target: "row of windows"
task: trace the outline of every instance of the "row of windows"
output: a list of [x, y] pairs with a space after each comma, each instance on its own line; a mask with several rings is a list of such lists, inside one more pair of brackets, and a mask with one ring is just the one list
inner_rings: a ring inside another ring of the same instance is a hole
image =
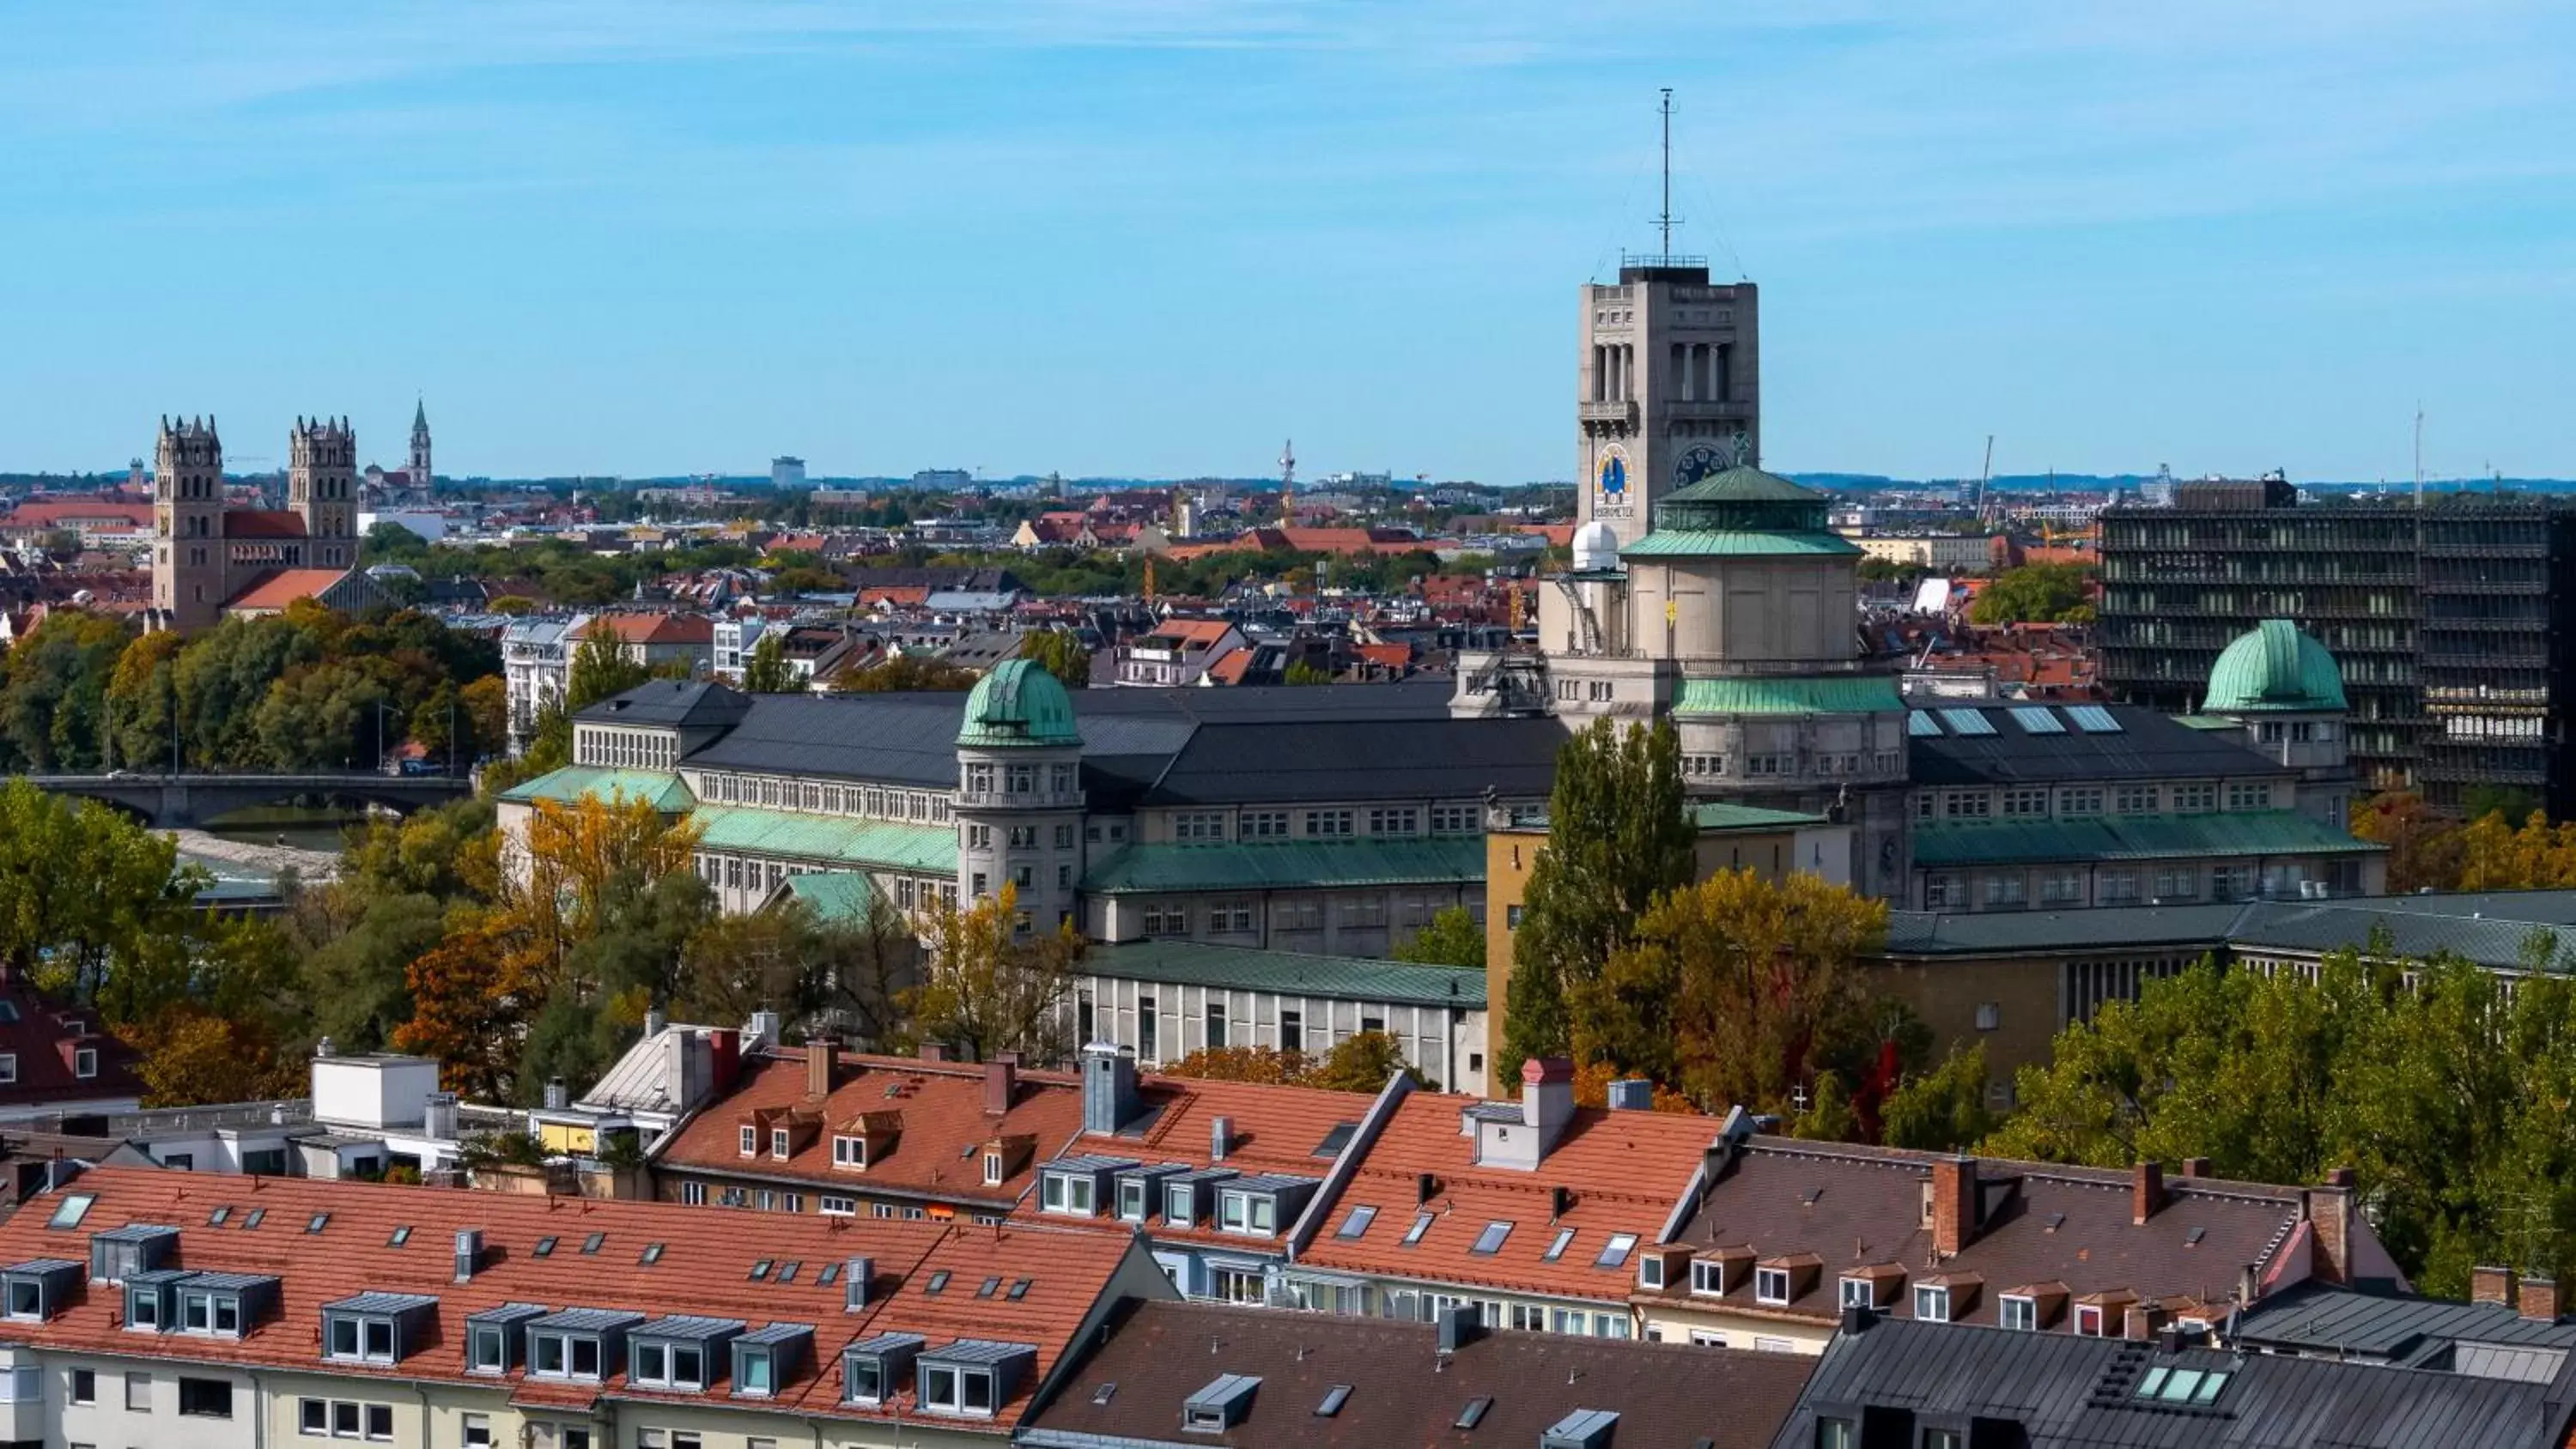
[[998, 766], [988, 762], [969, 762], [961, 768], [962, 787], [967, 793], [980, 796], [994, 793], [997, 785], [1010, 795], [1031, 795], [1037, 793], [1042, 779], [1050, 795], [1070, 796], [1078, 786], [1077, 768], [1072, 763], [1057, 763], [1042, 767], [1035, 764], [1011, 764]]
[[670, 769], [677, 763], [677, 740], [674, 734], [594, 728], [581, 729], [580, 760], [582, 764], [615, 768]]
[[[1033, 825], [1005, 827], [1001, 838], [1008, 849], [1019, 850], [1036, 849], [1041, 838], [1041, 828]], [[969, 849], [987, 850], [992, 848], [996, 837], [992, 826], [985, 824], [969, 824], [966, 828], [966, 843]], [[1057, 850], [1071, 849], [1074, 844], [1074, 825], [1068, 821], [1054, 825], [1048, 835]]]
[[947, 793], [866, 786], [830, 784], [767, 776], [709, 773], [700, 778], [701, 793], [711, 802], [890, 820], [947, 824], [951, 819], [952, 802]]
[[2276, 807], [2274, 781], [2230, 781], [2222, 788], [2214, 783], [2008, 787], [2000, 790], [1972, 789], [1920, 792], [1915, 799], [1918, 818], [1983, 819], [1999, 814], [2006, 818], [2083, 818], [2107, 815], [2198, 814], [2223, 808], [2232, 812], [2265, 811]]
[[[1241, 899], [1209, 902], [1174, 901], [1146, 904], [1141, 911], [1141, 929], [1147, 937], [1190, 936], [1201, 921], [1209, 935], [1248, 935], [1257, 931], [1258, 902]], [[1324, 899], [1303, 896], [1274, 900], [1269, 908], [1271, 929], [1282, 932], [1322, 930], [1327, 922]], [[1389, 900], [1384, 894], [1368, 893], [1339, 899], [1332, 920], [1343, 929], [1375, 929], [1390, 924]], [[1398, 928], [1424, 928], [1449, 902], [1421, 895], [1396, 897], [1392, 918]]]
[[[800, 1191], [720, 1185], [711, 1192], [709, 1182], [689, 1178], [680, 1183], [680, 1202], [693, 1206], [710, 1205], [797, 1214], [807, 1212], [809, 1200], [819, 1215], [841, 1217], [857, 1217], [862, 1202], [852, 1195], [823, 1193], [810, 1195]], [[919, 1221], [927, 1219], [927, 1207], [918, 1203], [901, 1203], [881, 1200], [866, 1204], [873, 1219]], [[987, 1227], [1001, 1221], [1000, 1215], [980, 1212], [969, 1215], [971, 1223]]]
[[[2304, 881], [2321, 880], [2333, 895], [2358, 894], [2362, 880], [2357, 861], [2331, 861], [2311, 864], [2277, 863], [2259, 868], [2249, 861], [2208, 866], [2101, 867], [2090, 870], [2096, 905], [2125, 905], [2145, 902], [2234, 901], [2258, 896], [2296, 897]], [[1936, 873], [1926, 876], [1923, 903], [1926, 910], [2014, 909], [2036, 903], [2043, 906], [2083, 906], [2087, 870], [2061, 867], [2028, 872], [2007, 869], [1972, 877], [1956, 873]]]

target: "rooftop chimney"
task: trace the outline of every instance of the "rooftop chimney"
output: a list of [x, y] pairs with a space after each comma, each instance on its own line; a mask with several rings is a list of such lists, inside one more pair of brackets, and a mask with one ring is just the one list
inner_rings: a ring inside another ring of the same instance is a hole
[[482, 1233], [475, 1228], [456, 1231], [454, 1239], [454, 1280], [459, 1283], [469, 1282], [477, 1271], [482, 1250]]
[[2212, 1176], [2212, 1160], [2206, 1157], [2189, 1157], [2182, 1160], [2181, 1168], [2182, 1175], [2187, 1178], [2207, 1178]]
[[805, 1055], [806, 1067], [806, 1096], [816, 1099], [827, 1098], [833, 1090], [837, 1053], [837, 1041], [828, 1034], [816, 1034], [808, 1038]]
[[2314, 1277], [2326, 1283], [2348, 1284], [2350, 1280], [2350, 1245], [2352, 1232], [2355, 1172], [2351, 1167], [2338, 1167], [2327, 1172], [2324, 1184], [2306, 1191], [2306, 1205], [2315, 1247]]
[[2132, 1216], [2134, 1225], [2144, 1226], [2165, 1204], [2165, 1191], [2162, 1167], [2159, 1162], [2143, 1161], [2134, 1166], [2132, 1184]]
[[1226, 1159], [1232, 1142], [1232, 1126], [1230, 1117], [1218, 1116], [1211, 1121], [1211, 1138], [1210, 1159], [1212, 1163], [1221, 1163]]
[[1978, 1193], [1978, 1160], [1972, 1157], [1956, 1156], [1932, 1162], [1932, 1230], [1934, 1251], [1943, 1258], [1959, 1254], [1975, 1234]]
[[1573, 1114], [1573, 1063], [1569, 1057], [1532, 1058], [1522, 1064], [1522, 1115], [1524, 1124], [1538, 1134], [1542, 1153], [1553, 1145]]
[[563, 1077], [551, 1077], [545, 1084], [543, 1098], [544, 1109], [552, 1111], [561, 1111], [567, 1109], [569, 1101], [568, 1086]]
[[1015, 1098], [1019, 1060], [1017, 1053], [1002, 1052], [984, 1066], [984, 1110], [987, 1115], [998, 1117], [1008, 1113]]
[[870, 1301], [873, 1259], [864, 1256], [847, 1259], [844, 1273], [844, 1312], [855, 1313], [864, 1310]]
[[924, 1041], [919, 1046], [917, 1052], [918, 1059], [927, 1062], [944, 1062], [948, 1060], [947, 1048], [944, 1043], [933, 1041]]
[[666, 1013], [658, 1006], [647, 1010], [643, 1025], [643, 1038], [649, 1040], [658, 1036], [667, 1028], [668, 1020]]
[[314, 1055], [318, 1058], [329, 1058], [336, 1055], [336, 1048], [333, 1039], [326, 1034], [315, 1044]]
[[2472, 1301], [2510, 1307], [2517, 1306], [2515, 1270], [2505, 1266], [2485, 1265], [2473, 1267], [2471, 1277]]
[[1440, 1309], [1437, 1318], [1438, 1336], [1437, 1351], [1444, 1354], [1454, 1353], [1480, 1337], [1479, 1307], [1471, 1304], [1454, 1304]]
[[1086, 1134], [1114, 1134], [1120, 1127], [1139, 1116], [1140, 1106], [1134, 1057], [1107, 1043], [1093, 1043], [1083, 1049], [1083, 1124]]
[[2521, 1318], [2535, 1321], [2554, 1323], [2560, 1315], [2558, 1291], [2553, 1277], [2527, 1276], [2520, 1281], [2517, 1305]]
[[1607, 1089], [1607, 1105], [1613, 1111], [1646, 1111], [1652, 1109], [1653, 1083], [1643, 1078], [1625, 1078], [1609, 1082]]
[[743, 1029], [744, 1045], [747, 1050], [760, 1046], [775, 1047], [782, 1044], [782, 1016], [775, 1011], [761, 1010], [751, 1014]]

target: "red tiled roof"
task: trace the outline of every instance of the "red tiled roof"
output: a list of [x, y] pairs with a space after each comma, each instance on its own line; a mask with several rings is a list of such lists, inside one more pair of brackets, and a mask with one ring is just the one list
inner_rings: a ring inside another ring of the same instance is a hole
[[[657, 1156], [658, 1165], [867, 1194], [889, 1193], [976, 1205], [1008, 1207], [1020, 1198], [1033, 1179], [1034, 1163], [1052, 1155], [1081, 1128], [1081, 1095], [1075, 1078], [1059, 1073], [1019, 1072], [1008, 1113], [998, 1116], [986, 1113], [987, 1067], [841, 1052], [831, 1095], [819, 1100], [807, 1095], [807, 1066], [803, 1049], [784, 1049], [748, 1065], [731, 1093], [698, 1112]], [[901, 1113], [900, 1135], [889, 1154], [862, 1171], [833, 1166], [831, 1129], [869, 1110]], [[825, 1127], [781, 1159], [773, 1157], [764, 1131], [754, 1156], [740, 1153], [739, 1128], [752, 1114], [789, 1109], [818, 1110]], [[1002, 1184], [987, 1187], [972, 1150], [997, 1137], [1031, 1138], [1033, 1151], [1019, 1152]]]
[[[96, 1012], [58, 1007], [13, 973], [0, 974], [0, 1052], [15, 1057], [15, 1079], [0, 1088], [0, 1106], [34, 1106], [57, 1102], [140, 1097], [144, 1087], [135, 1071], [136, 1053], [122, 1041], [105, 1033]], [[77, 1072], [77, 1052], [93, 1048], [97, 1054], [94, 1075], [84, 1078]]]
[[612, 637], [629, 644], [712, 644], [713, 621], [702, 615], [670, 613], [597, 614], [585, 628], [583, 638]]
[[1410, 644], [1394, 643], [1390, 644], [1367, 644], [1356, 646], [1355, 652], [1364, 659], [1383, 666], [1400, 669], [1412, 663], [1413, 650]]
[[[1083, 1134], [1063, 1150], [1071, 1154], [1091, 1153], [1133, 1159], [1144, 1166], [1181, 1163], [1195, 1169], [1214, 1165], [1214, 1121], [1227, 1119], [1229, 1146], [1222, 1165], [1245, 1174], [1267, 1173], [1321, 1180], [1333, 1165], [1333, 1154], [1316, 1152], [1337, 1127], [1356, 1127], [1374, 1102], [1374, 1095], [1299, 1087], [1163, 1077], [1141, 1078], [1138, 1091], [1152, 1118], [1141, 1136]], [[1207, 1228], [1181, 1228], [1157, 1216], [1154, 1236], [1158, 1241], [1188, 1239], [1241, 1246], [1245, 1238]], [[1023, 1205], [1024, 1215], [1039, 1216], [1035, 1203]]]
[[[882, 1411], [841, 1404], [840, 1350], [882, 1332], [918, 1332], [935, 1348], [964, 1337], [1034, 1345], [1037, 1363], [995, 1418], [958, 1426], [1004, 1434], [1136, 1251], [1129, 1235], [1024, 1224], [967, 1228], [922, 1222], [748, 1213], [741, 1210], [519, 1195], [338, 1180], [209, 1176], [149, 1168], [97, 1168], [0, 1225], [0, 1261], [85, 1256], [89, 1234], [135, 1222], [178, 1226], [177, 1262], [189, 1270], [276, 1275], [279, 1304], [237, 1340], [190, 1334], [155, 1335], [147, 1351], [156, 1358], [318, 1369], [321, 1306], [365, 1291], [412, 1292], [436, 1298], [439, 1327], [387, 1377], [486, 1383], [528, 1402], [583, 1403], [593, 1396], [680, 1403], [728, 1403], [725, 1384], [702, 1396], [635, 1389], [619, 1374], [596, 1386], [529, 1383], [523, 1369], [497, 1377], [464, 1373], [465, 1317], [512, 1302], [673, 1315], [707, 1315], [814, 1326], [813, 1358], [762, 1407], [782, 1413], [864, 1419], [921, 1418], [910, 1393]], [[102, 1283], [50, 1321], [11, 1323], [11, 1338], [45, 1348], [132, 1354], [136, 1341], [120, 1320], [119, 1294]], [[864, 1312], [845, 1313], [843, 1285], [821, 1281], [823, 1267], [859, 1257], [875, 1261], [874, 1287]], [[453, 1234], [468, 1228], [483, 1233], [484, 1263], [468, 1283], [454, 1283]], [[96, 1196], [76, 1231], [49, 1229], [53, 1203], [72, 1193]], [[1151, 1292], [1160, 1282], [1149, 1268], [1125, 1275]], [[1026, 1291], [979, 1291], [988, 1278]], [[649, 1265], [641, 1255], [654, 1242], [663, 1246]]]
[[149, 529], [155, 524], [152, 504], [88, 499], [63, 500], [37, 500], [21, 502], [4, 517], [0, 517], [0, 529], [15, 530], [46, 529], [75, 524], [101, 524], [121, 522], [137, 529]]
[[242, 610], [280, 610], [297, 601], [319, 597], [345, 577], [348, 571], [335, 569], [288, 569], [266, 574], [226, 602], [225, 608]]
[[1229, 650], [1207, 666], [1204, 676], [1222, 685], [1237, 685], [1241, 683], [1253, 660], [1253, 651], [1242, 646]]
[[289, 510], [228, 509], [222, 515], [224, 537], [232, 538], [259, 539], [299, 539], [307, 536], [305, 521], [300, 514]]
[[1151, 632], [1150, 639], [1173, 640], [1185, 646], [1204, 648], [1221, 641], [1235, 626], [1222, 619], [1195, 619], [1173, 618], [1158, 624]]
[[[1402, 1102], [1300, 1260], [1314, 1267], [1626, 1304], [1634, 1278], [1634, 1251], [1617, 1269], [1594, 1265], [1613, 1233], [1634, 1234], [1638, 1250], [1654, 1241], [1721, 1127], [1716, 1119], [1694, 1115], [1580, 1109], [1533, 1173], [1473, 1164], [1474, 1137], [1461, 1134], [1461, 1112], [1480, 1103], [1472, 1097], [1415, 1093]], [[1468, 1251], [1492, 1221], [1514, 1225], [1500, 1252], [1483, 1256]], [[1357, 1240], [1335, 1235], [1353, 1207], [1376, 1207], [1376, 1218]], [[1402, 1241], [1419, 1210], [1436, 1214], [1423, 1236], [1409, 1247]], [[1575, 1231], [1555, 1263], [1543, 1258], [1558, 1231]], [[1554, 1215], [1551, 1192], [1560, 1186], [1573, 1192], [1568, 1211]], [[1431, 1175], [1435, 1191], [1426, 1202], [1418, 1196], [1421, 1175]]]

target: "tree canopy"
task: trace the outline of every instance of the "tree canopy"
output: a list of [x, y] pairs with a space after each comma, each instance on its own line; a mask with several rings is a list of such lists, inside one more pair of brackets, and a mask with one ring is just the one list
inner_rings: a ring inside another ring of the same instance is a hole
[[1992, 625], [2019, 623], [2089, 623], [2096, 614], [2092, 601], [2093, 571], [2084, 565], [2071, 563], [2033, 563], [2005, 570], [1978, 592], [1968, 612], [1972, 623]]

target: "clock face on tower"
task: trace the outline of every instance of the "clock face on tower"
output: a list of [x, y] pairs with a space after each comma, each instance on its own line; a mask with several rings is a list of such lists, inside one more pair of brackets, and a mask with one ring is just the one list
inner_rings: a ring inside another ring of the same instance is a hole
[[1674, 476], [1675, 483], [1680, 486], [1688, 486], [1724, 470], [1730, 463], [1728, 456], [1712, 445], [1700, 444], [1692, 447], [1680, 455], [1675, 465]]

